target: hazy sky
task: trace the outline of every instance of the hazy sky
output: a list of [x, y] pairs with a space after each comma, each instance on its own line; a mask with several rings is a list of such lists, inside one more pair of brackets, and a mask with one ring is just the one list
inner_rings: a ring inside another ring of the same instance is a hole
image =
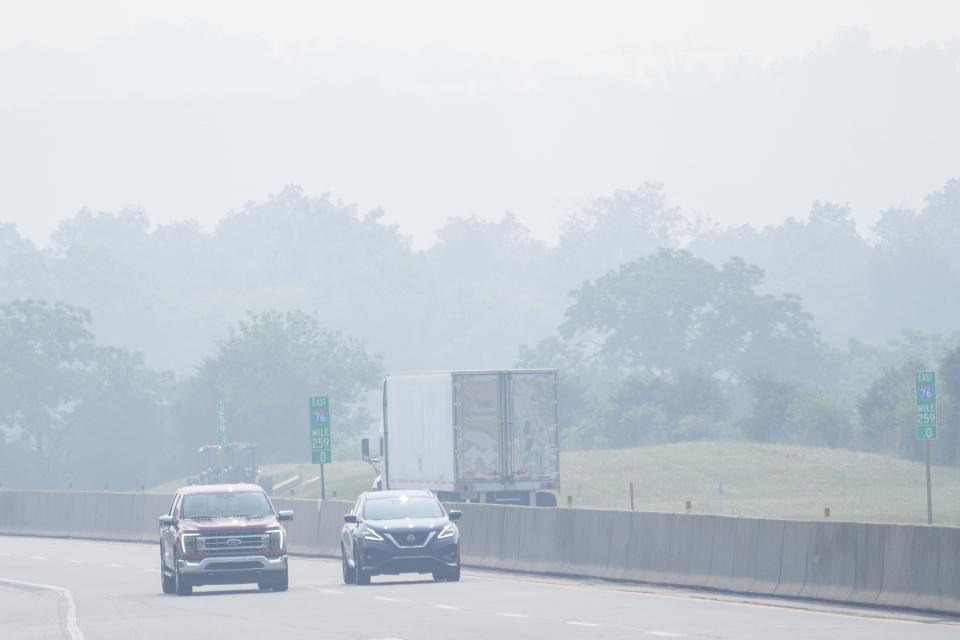
[[[737, 185], [684, 177], [682, 162], [673, 162], [661, 169], [654, 156], [629, 168], [621, 157], [606, 166], [557, 168], [553, 179], [526, 175], [526, 164], [550, 161], [536, 156], [537, 138], [514, 144], [518, 135], [472, 140], [465, 152], [481, 162], [513, 165], [510, 176], [450, 158], [430, 164], [386, 144], [411, 142], [385, 123], [381, 148], [349, 126], [305, 133], [301, 144], [296, 127], [251, 130], [249, 147], [235, 140], [250, 117], [284, 121], [292, 103], [276, 103], [300, 77], [318, 81], [307, 68], [317, 56], [361, 52], [432, 56], [453, 50], [493, 74], [502, 73], [510, 87], [550, 76], [613, 78], [620, 82], [647, 82], [668, 71], [721, 70], [738, 63], [774, 64], [817, 51], [850, 27], [865, 32], [874, 51], [932, 44], [955, 51], [960, 41], [960, 3], [950, 1], [746, 2], [369, 2], [129, 1], [72, 2], [40, 1], [4, 6], [0, 20], [0, 60], [0, 112], [12, 124], [0, 129], [0, 169], [10, 182], [0, 188], [0, 221], [17, 222], [23, 234], [41, 243], [56, 223], [82, 207], [112, 211], [128, 205], [143, 207], [154, 223], [198, 218], [208, 229], [229, 210], [279, 191], [284, 183], [300, 183], [312, 195], [326, 191], [365, 210], [378, 206], [422, 247], [447, 216], [473, 214], [495, 219], [508, 209], [542, 236], [573, 208], [618, 188], [631, 188], [646, 180], [663, 180], [674, 202], [725, 223], [773, 223], [787, 215], [803, 215], [814, 197], [850, 200], [863, 227], [886, 205], [918, 205], [924, 195], [960, 173], [947, 159], [931, 163], [925, 177], [864, 196], [875, 176], [861, 176], [859, 185], [815, 177], [777, 212], [769, 211], [770, 198], [737, 206]], [[226, 41], [239, 55], [235, 65], [221, 61], [208, 73], [198, 53], [196, 75], [187, 70], [167, 76], [136, 67], [98, 77], [99, 47], [115, 58], [135, 49], [145, 26], [159, 23]], [[382, 88], [398, 94], [398, 110], [422, 111], [436, 104], [438, 120], [472, 108], [469, 85], [455, 97], [402, 75], [407, 86]], [[238, 111], [222, 116], [218, 135], [209, 134], [210, 116], [224, 110], [208, 101], [236, 96], [249, 71], [251, 86]], [[149, 114], [162, 111], [166, 99], [180, 120], [153, 128]], [[382, 94], [362, 87], [363, 74], [341, 80], [357, 95], [382, 99]], [[377, 165], [365, 176], [363, 153], [387, 156], [399, 170]], [[307, 141], [330, 154], [312, 167], [302, 148]], [[455, 117], [435, 132], [439, 138], [458, 131]], [[85, 121], [83, 111], [102, 96], [103, 107]], [[83, 129], [105, 119], [116, 123], [115, 130]], [[259, 68], [258, 47], [265, 47], [273, 62]], [[441, 156], [450, 150], [427, 140], [424, 148]], [[177, 149], [163, 149], [163, 142], [184, 135]], [[129, 134], [138, 128], [153, 130], [159, 138]], [[288, 147], [264, 139], [282, 134]], [[593, 139], [584, 154], [604, 149]], [[422, 101], [411, 105], [404, 94], [418, 94]], [[183, 110], [195, 109], [195, 122], [185, 118]], [[197, 129], [183, 134], [183, 121]], [[75, 59], [82, 73], [69, 70]], [[514, 116], [503, 110], [502, 123]]]

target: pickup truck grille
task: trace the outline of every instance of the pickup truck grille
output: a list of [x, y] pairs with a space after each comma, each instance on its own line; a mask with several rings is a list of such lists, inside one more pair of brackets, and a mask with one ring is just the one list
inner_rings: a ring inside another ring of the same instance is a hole
[[264, 532], [229, 531], [204, 534], [199, 539], [199, 549], [208, 554], [232, 554], [245, 553], [253, 551], [262, 551], [266, 546], [268, 535]]

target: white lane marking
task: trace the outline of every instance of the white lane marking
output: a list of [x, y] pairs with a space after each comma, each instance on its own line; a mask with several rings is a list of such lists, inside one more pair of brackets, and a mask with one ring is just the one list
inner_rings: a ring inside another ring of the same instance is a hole
[[645, 634], [658, 636], [669, 637], [683, 637], [685, 634], [677, 633], [666, 632], [654, 631], [644, 631]]
[[343, 594], [344, 592], [342, 591], [330, 589], [325, 589], [321, 590], [322, 593], [333, 594]]
[[115, 564], [111, 564], [105, 565], [109, 568], [125, 568], [125, 565], [119, 564], [117, 564], [113, 563]]
[[65, 599], [67, 606], [66, 616], [67, 620], [67, 631], [71, 640], [84, 640], [84, 636], [77, 623], [76, 612], [76, 607], [70, 591], [62, 587], [0, 578], [0, 582], [11, 584], [21, 585], [52, 590], [61, 594]]
[[517, 618], [523, 618], [530, 617], [526, 614], [514, 613], [506, 612], [501, 612], [496, 614], [497, 616]]
[[598, 627], [603, 626], [598, 623], [594, 623], [578, 621], [566, 621], [567, 624], [578, 626], [589, 627]]
[[160, 571], [159, 569], [155, 568], [143, 568], [143, 571], [154, 573], [159, 573]]
[[460, 610], [460, 607], [451, 605], [435, 604], [431, 606], [434, 608], [448, 610]]
[[396, 602], [400, 600], [397, 600], [399, 599], [382, 596], [377, 596], [372, 599], [377, 600], [389, 602]]
[[83, 560], [75, 559], [73, 560], [68, 560], [67, 563], [78, 564], [86, 563], [88, 561]]
[[29, 559], [34, 560], [46, 560], [49, 558], [42, 556], [30, 556]]

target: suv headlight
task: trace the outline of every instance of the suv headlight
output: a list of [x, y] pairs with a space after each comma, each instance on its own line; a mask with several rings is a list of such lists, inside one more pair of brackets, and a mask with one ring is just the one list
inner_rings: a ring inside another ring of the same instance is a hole
[[181, 544], [183, 553], [188, 554], [197, 553], [199, 534], [181, 534]]
[[437, 539], [444, 539], [452, 537], [456, 535], [457, 531], [456, 527], [451, 523], [447, 523], [441, 531], [437, 537]]
[[267, 531], [268, 537], [268, 548], [273, 551], [279, 551], [283, 548], [284, 534], [283, 529], [281, 528]]
[[384, 539], [378, 532], [373, 529], [369, 528], [365, 528], [362, 535], [363, 539], [371, 541], [383, 541]]

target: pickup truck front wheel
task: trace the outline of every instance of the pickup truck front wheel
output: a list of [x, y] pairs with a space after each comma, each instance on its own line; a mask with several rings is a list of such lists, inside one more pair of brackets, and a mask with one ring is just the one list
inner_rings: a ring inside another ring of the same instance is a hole
[[177, 565], [175, 565], [174, 573], [175, 591], [180, 596], [191, 595], [193, 587], [182, 575]]
[[289, 582], [288, 579], [288, 569], [285, 569], [282, 574], [273, 585], [273, 591], [280, 592], [287, 591]]
[[172, 594], [176, 592], [175, 576], [167, 576], [167, 571], [164, 565], [162, 551], [161, 549], [160, 568], [162, 592], [165, 594]]

